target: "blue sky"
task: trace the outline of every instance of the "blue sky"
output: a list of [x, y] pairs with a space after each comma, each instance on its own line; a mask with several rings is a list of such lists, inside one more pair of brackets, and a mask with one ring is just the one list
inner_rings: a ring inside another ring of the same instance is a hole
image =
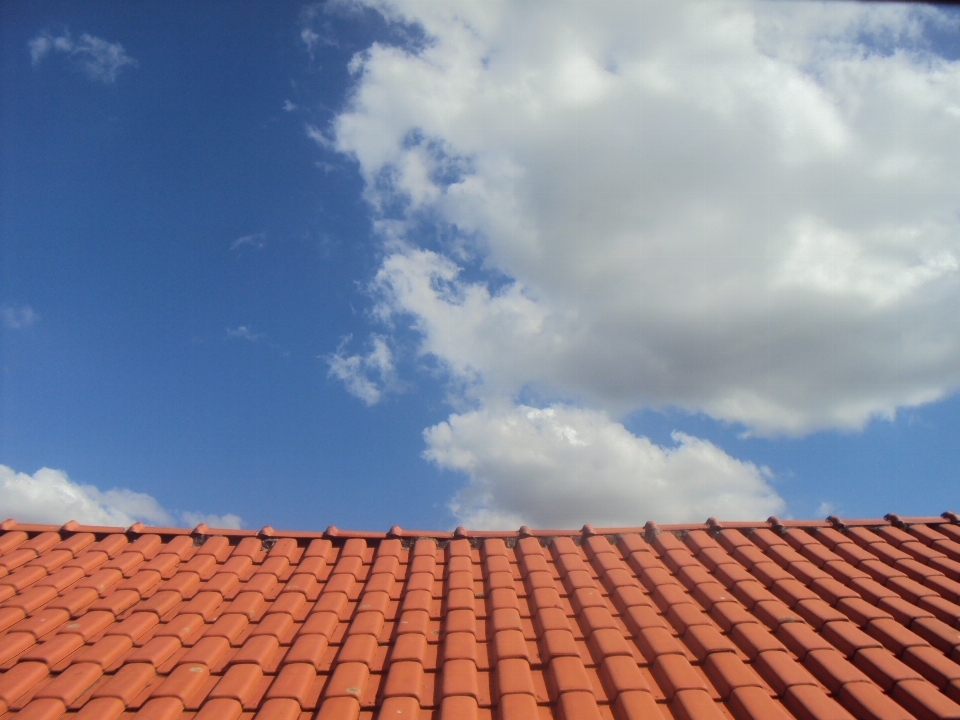
[[290, 528], [486, 527], [607, 525], [720, 517], [925, 515], [960, 507], [959, 307], [960, 68], [955, 59], [956, 12], [882, 5], [723, 3], [563, 5], [355, 2], [331, 3], [22, 3], [0, 9], [0, 321], [0, 515], [47, 521], [213, 523]]

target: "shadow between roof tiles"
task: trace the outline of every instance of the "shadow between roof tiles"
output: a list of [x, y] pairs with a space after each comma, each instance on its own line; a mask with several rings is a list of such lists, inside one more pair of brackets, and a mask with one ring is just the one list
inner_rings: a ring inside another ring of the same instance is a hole
[[479, 534], [459, 530], [435, 538], [394, 528], [383, 535], [334, 532], [288, 535], [271, 529], [224, 534], [202, 526], [193, 531], [32, 526], [3, 523], [0, 534], [0, 720], [5, 718], [347, 720], [363, 718], [632, 720], [636, 719], [960, 718], [960, 526], [957, 518], [888, 518], [881, 520], [779, 521], [626, 528]]

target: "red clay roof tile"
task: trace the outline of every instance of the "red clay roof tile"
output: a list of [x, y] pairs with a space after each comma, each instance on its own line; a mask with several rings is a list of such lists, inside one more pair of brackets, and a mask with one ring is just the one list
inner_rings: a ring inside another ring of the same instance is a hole
[[121, 529], [4, 524], [0, 536], [0, 715], [11, 709], [28, 718], [162, 718], [291, 720], [368, 718], [601, 719], [730, 717], [744, 719], [960, 717], [960, 523], [960, 517], [946, 517], [809, 523], [737, 523], [564, 531], [420, 533], [393, 528], [390, 533], [299, 533], [131, 528]]
[[0, 676], [0, 712], [4, 712], [16, 701], [39, 682], [48, 676], [48, 669], [43, 663], [29, 662], [20, 662]]
[[183, 647], [177, 637], [166, 636], [152, 639], [125, 658], [125, 662], [132, 663], [148, 663], [158, 668]]
[[263, 671], [258, 665], [248, 664], [232, 665], [212, 690], [207, 697], [212, 699], [223, 698], [235, 700], [245, 707], [254, 696], [263, 677]]
[[150, 695], [154, 698], [176, 698], [185, 706], [199, 690], [209, 676], [209, 669], [203, 664], [185, 664], [177, 667]]

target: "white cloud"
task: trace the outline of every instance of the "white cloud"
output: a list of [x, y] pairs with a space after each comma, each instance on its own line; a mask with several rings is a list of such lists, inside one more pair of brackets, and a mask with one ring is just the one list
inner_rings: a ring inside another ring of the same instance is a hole
[[31, 476], [0, 464], [0, 507], [4, 516], [23, 522], [61, 524], [71, 520], [90, 525], [127, 526], [139, 521], [149, 525], [170, 526], [193, 526], [203, 521], [212, 527], [234, 528], [240, 526], [242, 520], [236, 515], [215, 516], [192, 512], [176, 512], [165, 509], [150, 495], [120, 488], [103, 491], [94, 486], [74, 483], [63, 471], [43, 467]]
[[[860, 429], [872, 419], [945, 397], [960, 388], [960, 79], [960, 63], [937, 55], [924, 33], [955, 32], [958, 16], [923, 5], [705, 0], [583, 3], [356, 0], [394, 22], [418, 25], [427, 39], [402, 48], [376, 43], [351, 60], [355, 83], [348, 105], [315, 140], [356, 159], [383, 243], [384, 258], [373, 282], [378, 316], [392, 329], [408, 318], [420, 339], [419, 351], [448, 372], [457, 414], [426, 432], [428, 458], [471, 477], [454, 508], [463, 522], [476, 525], [577, 525], [589, 514], [594, 524], [762, 515], [784, 506], [757, 467], [731, 458], [710, 443], [677, 434], [678, 447], [661, 448], [631, 434], [616, 420], [638, 409], [675, 407], [743, 425], [753, 434], [800, 435], [824, 428]], [[364, 384], [363, 357], [354, 355], [344, 377], [359, 378], [355, 394], [376, 400], [377, 386]], [[569, 427], [590, 443], [578, 445], [557, 430]], [[537, 398], [538, 409], [519, 404], [518, 397]]]
[[258, 233], [245, 235], [238, 238], [233, 241], [230, 246], [231, 251], [240, 249], [244, 246], [249, 246], [258, 249], [265, 247], [266, 232], [260, 232]]
[[320, 35], [310, 28], [303, 28], [301, 31], [301, 40], [306, 47], [308, 52], [312, 54], [317, 45], [322, 41]]
[[28, 328], [39, 320], [39, 315], [28, 305], [5, 305], [0, 305], [0, 323], [6, 328], [16, 330]]
[[300, 39], [311, 58], [315, 59], [315, 52], [319, 46], [339, 47], [341, 38], [331, 21], [333, 17], [347, 17], [356, 12], [359, 6], [351, 0], [326, 0], [322, 2], [318, 2], [306, 5], [300, 10], [299, 21], [301, 27]]
[[194, 512], [183, 512], [180, 517], [184, 525], [188, 527], [195, 527], [200, 524], [205, 524], [210, 528], [233, 529], [239, 529], [242, 525], [242, 520], [238, 515], [232, 514], [219, 515]]
[[473, 528], [514, 529], [524, 524], [542, 528], [573, 528], [588, 523], [601, 527], [639, 526], [652, 519], [664, 522], [701, 522], [711, 514], [727, 519], [762, 519], [783, 510], [784, 504], [756, 465], [736, 460], [709, 442], [675, 432], [676, 448], [661, 448], [646, 438], [639, 438], [603, 413], [561, 406], [539, 409], [520, 405], [451, 415], [449, 420], [426, 430], [427, 457], [442, 467], [468, 473], [471, 481], [455, 498], [451, 508], [462, 523]]
[[283, 110], [287, 112], [292, 112], [298, 109], [298, 105], [297, 105], [288, 99], [286, 99], [282, 107]]
[[347, 336], [341, 343], [336, 352], [326, 358], [329, 368], [328, 377], [334, 377], [344, 383], [346, 390], [370, 406], [377, 404], [382, 398], [384, 392], [398, 389], [392, 353], [384, 337], [375, 335], [371, 339], [372, 348], [368, 354], [347, 356], [344, 351], [351, 338]]
[[315, 142], [322, 148], [329, 149], [334, 146], [333, 141], [326, 137], [322, 130], [316, 126], [309, 123], [305, 125], [307, 136]]
[[266, 336], [262, 333], [254, 333], [249, 327], [244, 325], [241, 325], [234, 329], [226, 328], [226, 335], [228, 339], [241, 339], [253, 342], [258, 342]]
[[121, 70], [128, 66], [137, 66], [138, 62], [127, 54], [122, 44], [109, 42], [101, 38], [84, 33], [75, 41], [68, 31], [56, 38], [46, 31], [28, 42], [32, 63], [36, 66], [52, 52], [64, 54], [92, 80], [108, 83], [113, 83]]
[[820, 518], [824, 518], [837, 513], [837, 507], [834, 503], [827, 501], [822, 501], [815, 512], [815, 515]]
[[52, 38], [47, 35], [41, 35], [34, 38], [27, 43], [30, 50], [32, 63], [37, 64], [49, 53], [53, 46]]
[[517, 283], [510, 284], [493, 294], [485, 282], [461, 282], [459, 267], [450, 259], [431, 251], [407, 247], [386, 257], [374, 281], [374, 287], [381, 297], [376, 314], [388, 321], [397, 313], [412, 315], [422, 339], [420, 352], [440, 358], [452, 376], [467, 385], [470, 393], [488, 399], [509, 396], [531, 379], [530, 368], [538, 363], [549, 364], [555, 361], [565, 339], [546, 326], [552, 320], [544, 307], [524, 293]]
[[[960, 387], [960, 74], [960, 63], [937, 56], [922, 38], [926, 27], [953, 28], [951, 16], [928, 7], [868, 4], [735, 2], [610, 2], [597, 5], [477, 2], [369, 2], [392, 19], [420, 23], [431, 40], [411, 49], [375, 44], [353, 59], [357, 80], [350, 104], [333, 122], [335, 147], [357, 159], [388, 247], [378, 283], [389, 287], [393, 314], [410, 314], [423, 335], [423, 350], [447, 365], [457, 380], [466, 372], [476, 399], [512, 397], [528, 386], [619, 415], [638, 408], [675, 406], [744, 425], [759, 434], [801, 434], [822, 428], [860, 428], [872, 418], [943, 397]], [[464, 254], [508, 279], [500, 292], [456, 279]], [[423, 224], [438, 225], [452, 241], [425, 252], [417, 243]]]

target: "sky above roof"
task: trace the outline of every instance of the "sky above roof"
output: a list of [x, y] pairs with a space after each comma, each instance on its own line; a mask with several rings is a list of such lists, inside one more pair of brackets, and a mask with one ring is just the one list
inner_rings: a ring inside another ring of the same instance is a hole
[[960, 306], [960, 14], [954, 9], [878, 4], [766, 2], [450, 3], [340, 0], [323, 3], [28, 3], [0, 8], [0, 514], [27, 521], [325, 528], [571, 527], [754, 518], [937, 514], [960, 505]]

